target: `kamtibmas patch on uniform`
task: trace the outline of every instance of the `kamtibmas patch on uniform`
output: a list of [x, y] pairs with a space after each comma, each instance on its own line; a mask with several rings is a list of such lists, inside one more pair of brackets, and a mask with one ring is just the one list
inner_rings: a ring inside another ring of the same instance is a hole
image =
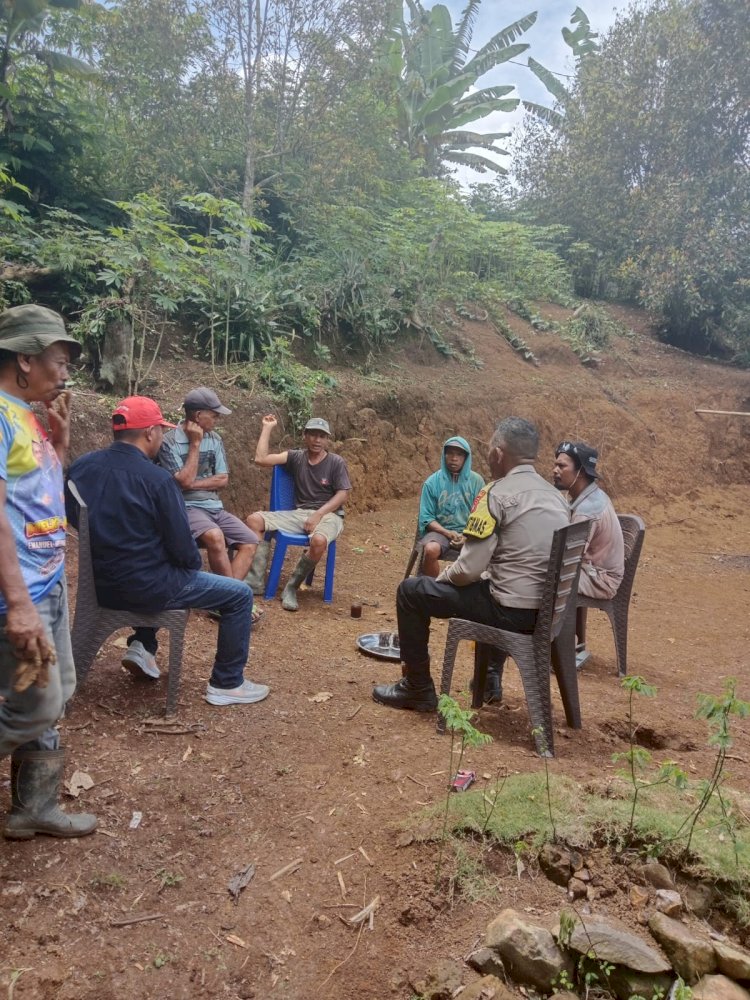
[[491, 536], [497, 525], [496, 519], [491, 515], [488, 505], [488, 491], [485, 487], [477, 494], [466, 525], [463, 534], [470, 537], [482, 540]]

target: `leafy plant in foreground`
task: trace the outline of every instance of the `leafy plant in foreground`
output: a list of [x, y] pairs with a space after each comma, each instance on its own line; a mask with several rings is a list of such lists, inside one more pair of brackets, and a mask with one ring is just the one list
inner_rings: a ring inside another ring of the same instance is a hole
[[726, 682], [724, 694], [717, 696], [706, 694], [699, 694], [696, 718], [705, 718], [711, 731], [708, 744], [716, 748], [716, 756], [712, 772], [709, 778], [701, 783], [701, 794], [698, 803], [675, 834], [675, 839], [687, 825], [688, 830], [685, 852], [689, 851], [696, 824], [708, 806], [712, 797], [716, 795], [721, 809], [724, 825], [734, 844], [735, 862], [739, 865], [734, 822], [722, 792], [723, 774], [728, 750], [732, 743], [730, 728], [731, 717], [746, 718], [750, 715], [750, 702], [736, 698], [736, 678], [729, 678]]
[[641, 675], [630, 675], [621, 679], [621, 686], [629, 692], [628, 709], [628, 723], [629, 751], [612, 754], [612, 760], [616, 763], [624, 760], [628, 767], [620, 774], [632, 783], [633, 789], [632, 803], [628, 826], [625, 835], [626, 843], [632, 842], [639, 793], [645, 786], [650, 788], [672, 781], [682, 790], [687, 784], [687, 778], [684, 771], [673, 761], [665, 761], [660, 767], [654, 780], [648, 781], [638, 775], [651, 763], [652, 756], [648, 750], [637, 745], [636, 740], [637, 727], [634, 720], [634, 698], [636, 694], [646, 697], [655, 697], [657, 692], [656, 687], [647, 683]]
[[552, 755], [547, 743], [543, 728], [540, 726], [532, 729], [531, 734], [534, 738], [538, 746], [539, 752], [544, 764], [545, 776], [545, 785], [547, 805], [552, 834], [552, 842], [557, 843], [557, 835], [552, 806], [549, 769], [548, 761]]
[[[438, 702], [438, 711], [443, 717], [451, 736], [450, 742], [449, 777], [446, 794], [444, 814], [440, 840], [440, 846], [436, 870], [435, 883], [437, 887], [439, 882], [448, 826], [451, 798], [451, 777], [456, 771], [460, 770], [465, 752], [468, 747], [474, 748], [486, 745], [493, 740], [490, 735], [482, 733], [473, 726], [472, 721], [477, 714], [469, 709], [462, 709], [458, 702], [446, 694], [442, 694]], [[458, 762], [454, 764], [453, 754], [457, 738], [461, 739]]]

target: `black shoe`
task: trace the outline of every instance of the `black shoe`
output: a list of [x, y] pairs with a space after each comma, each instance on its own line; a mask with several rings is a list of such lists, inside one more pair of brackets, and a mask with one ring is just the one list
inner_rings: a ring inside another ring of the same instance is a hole
[[379, 685], [373, 688], [372, 696], [374, 701], [392, 708], [413, 710], [419, 712], [435, 712], [437, 708], [437, 697], [433, 682], [430, 680], [419, 688], [405, 677], [392, 685]]
[[[499, 673], [489, 667], [486, 676], [483, 697], [484, 704], [498, 704], [502, 703], [503, 697], [501, 677]], [[470, 690], [473, 691], [473, 678], [470, 684]]]

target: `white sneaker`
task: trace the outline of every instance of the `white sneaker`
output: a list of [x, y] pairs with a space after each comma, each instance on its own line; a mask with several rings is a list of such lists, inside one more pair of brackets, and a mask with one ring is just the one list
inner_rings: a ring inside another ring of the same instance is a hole
[[129, 646], [121, 662], [124, 667], [135, 677], [156, 680], [160, 678], [160, 672], [154, 656], [145, 650], [143, 644], [139, 641], [134, 641]]
[[240, 687], [233, 689], [221, 689], [208, 685], [204, 698], [210, 705], [223, 706], [235, 704], [249, 704], [264, 700], [271, 691], [267, 685], [256, 684], [246, 679]]

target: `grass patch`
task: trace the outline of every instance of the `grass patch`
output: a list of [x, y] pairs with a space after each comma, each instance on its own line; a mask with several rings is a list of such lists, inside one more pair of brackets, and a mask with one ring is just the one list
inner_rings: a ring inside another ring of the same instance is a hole
[[[683, 791], [667, 785], [640, 788], [631, 840], [647, 854], [667, 860], [687, 874], [721, 883], [728, 906], [744, 926], [750, 925], [750, 906], [744, 898], [750, 890], [750, 798], [725, 788], [722, 793], [732, 829], [718, 801], [712, 801], [702, 815], [692, 837], [689, 854], [685, 852], [686, 834], [684, 821], [701, 796], [700, 784], [696, 782]], [[515, 850], [521, 841], [534, 850], [553, 837], [548, 806], [545, 773], [508, 776], [492, 813], [489, 786], [452, 796], [449, 834], [482, 834], [491, 841]], [[583, 787], [564, 775], [550, 775], [550, 800], [558, 840], [578, 849], [607, 844], [619, 851], [627, 841], [632, 804], [632, 790], [627, 782], [617, 777], [599, 792]], [[418, 816], [422, 840], [427, 826], [437, 828], [444, 815], [444, 803], [436, 803]]]

